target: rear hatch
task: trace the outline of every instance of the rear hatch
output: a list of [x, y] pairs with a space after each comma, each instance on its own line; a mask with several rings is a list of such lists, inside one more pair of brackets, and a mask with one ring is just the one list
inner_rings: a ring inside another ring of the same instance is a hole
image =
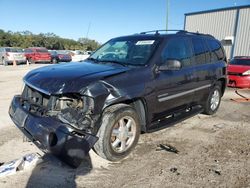
[[42, 49], [36, 49], [35, 55], [35, 59], [38, 60], [43, 60], [50, 61], [51, 60], [51, 56], [47, 49], [40, 48]]
[[7, 57], [8, 60], [12, 61], [17, 60], [22, 61], [20, 60], [25, 61], [26, 59], [26, 58], [24, 54], [21, 49], [11, 48], [9, 48], [6, 53]]

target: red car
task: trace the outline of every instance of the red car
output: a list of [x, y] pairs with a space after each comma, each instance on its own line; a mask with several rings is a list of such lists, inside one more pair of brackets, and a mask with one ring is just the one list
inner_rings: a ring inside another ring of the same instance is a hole
[[47, 49], [42, 47], [31, 47], [26, 49], [25, 50], [25, 55], [29, 63], [34, 63], [39, 62], [50, 63], [51, 61], [51, 56]]
[[250, 56], [248, 57], [234, 57], [230, 62], [228, 66], [228, 81], [229, 79], [228, 85], [229, 87], [246, 88], [250, 88]]

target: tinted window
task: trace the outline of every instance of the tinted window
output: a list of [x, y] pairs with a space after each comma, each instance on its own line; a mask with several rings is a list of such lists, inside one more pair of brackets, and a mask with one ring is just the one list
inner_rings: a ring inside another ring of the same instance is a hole
[[195, 61], [197, 64], [201, 64], [206, 63], [206, 54], [208, 50], [206, 48], [204, 44], [203, 39], [199, 38], [194, 38], [192, 39], [193, 47], [194, 51]]
[[211, 51], [211, 59], [212, 61], [223, 60], [224, 58], [224, 54], [220, 44], [215, 40], [207, 40], [208, 45]]
[[230, 64], [237, 65], [241, 65], [250, 66], [250, 59], [232, 59], [234, 60], [230, 61]]
[[191, 58], [192, 54], [189, 42], [190, 41], [186, 38], [173, 38], [168, 40], [166, 45], [164, 49], [163, 50], [161, 57], [162, 57], [162, 61], [163, 63], [167, 61], [168, 60], [179, 60], [182, 64], [182, 66], [189, 66], [191, 63]]

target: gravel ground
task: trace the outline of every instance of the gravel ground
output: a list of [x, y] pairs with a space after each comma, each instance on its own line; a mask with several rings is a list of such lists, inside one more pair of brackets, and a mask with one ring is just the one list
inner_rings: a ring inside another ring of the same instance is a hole
[[[10, 120], [7, 113], [10, 102], [14, 94], [20, 93], [22, 86], [22, 78], [29, 70], [45, 65], [34, 65], [28, 66], [25, 65], [16, 67], [11, 66], [7, 67], [0, 66], [0, 152], [0, 162], [6, 162], [18, 158], [28, 153], [37, 152], [41, 154], [43, 161], [33, 169], [18, 172], [14, 175], [0, 178], [0, 187], [83, 187], [196, 187], [250, 187], [250, 103], [238, 103], [229, 99], [237, 97], [232, 89], [227, 89], [222, 101], [221, 106], [217, 113], [213, 116], [199, 115], [182, 122], [172, 127], [154, 133], [141, 135], [138, 145], [133, 153], [129, 157], [118, 163], [111, 163], [99, 157], [91, 150], [90, 154], [79, 168], [73, 169], [62, 163], [50, 154], [44, 154], [31, 143], [24, 140], [22, 135]], [[180, 152], [176, 153], [164, 150], [160, 150], [159, 144], [166, 144], [174, 147]], [[250, 97], [250, 91], [244, 91], [244, 94]]]

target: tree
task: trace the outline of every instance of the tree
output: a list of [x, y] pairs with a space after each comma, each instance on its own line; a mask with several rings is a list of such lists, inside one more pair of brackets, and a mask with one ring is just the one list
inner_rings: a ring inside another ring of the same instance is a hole
[[62, 38], [53, 33], [49, 32], [47, 33], [33, 34], [32, 32], [25, 30], [27, 31], [15, 32], [9, 31], [5, 32], [4, 30], [0, 29], [0, 46], [16, 47], [25, 48], [34, 46], [41, 47], [46, 47], [47, 49], [62, 50], [66, 49], [69, 50], [94, 50], [100, 46], [100, 45], [97, 41], [86, 38], [81, 38], [77, 41], [76, 41], [72, 39]]

